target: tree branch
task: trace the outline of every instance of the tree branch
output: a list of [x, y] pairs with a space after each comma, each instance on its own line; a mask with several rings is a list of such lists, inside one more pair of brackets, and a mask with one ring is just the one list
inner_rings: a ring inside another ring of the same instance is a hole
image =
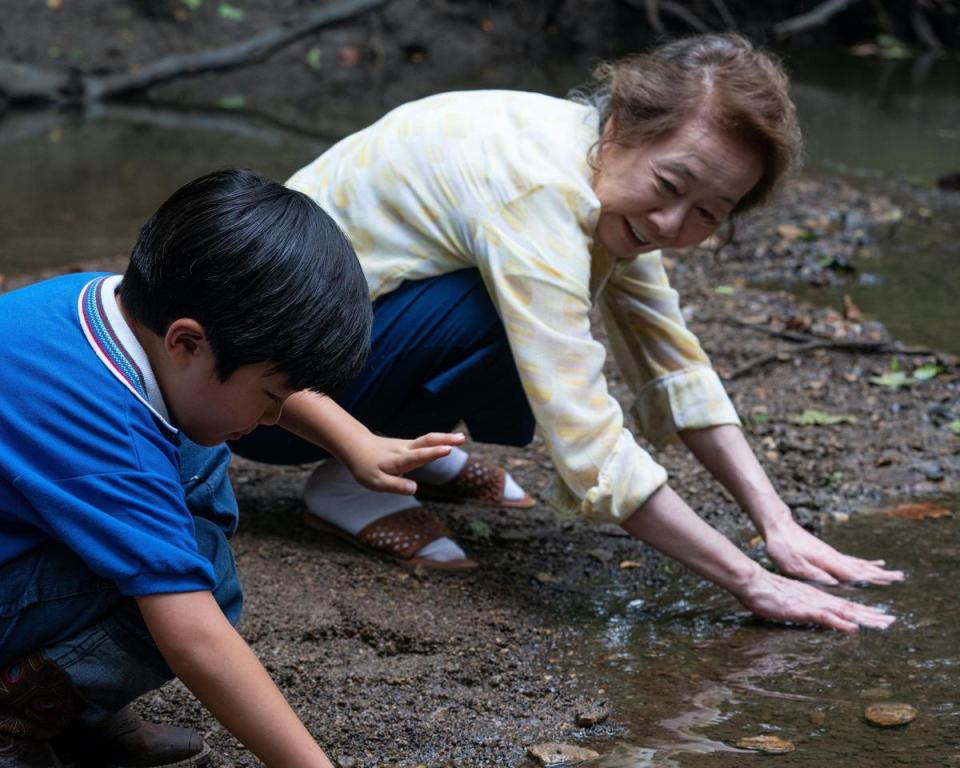
[[807, 12], [773, 25], [774, 32], [781, 37], [785, 37], [825, 23], [834, 16], [860, 0], [827, 0]]

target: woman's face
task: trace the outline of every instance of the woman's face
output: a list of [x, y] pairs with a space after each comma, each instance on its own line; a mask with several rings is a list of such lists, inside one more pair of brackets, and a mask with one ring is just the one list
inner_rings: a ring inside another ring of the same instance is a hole
[[617, 258], [630, 259], [639, 254], [662, 248], [683, 248], [699, 244], [716, 231], [738, 203], [758, 182], [763, 171], [760, 156], [743, 143], [711, 128], [696, 120], [665, 139], [643, 144], [602, 144], [598, 170], [592, 183], [602, 205], [595, 236], [609, 253]]

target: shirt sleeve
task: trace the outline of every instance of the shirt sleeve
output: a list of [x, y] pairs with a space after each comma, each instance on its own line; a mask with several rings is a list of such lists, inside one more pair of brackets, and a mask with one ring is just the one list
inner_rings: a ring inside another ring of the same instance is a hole
[[635, 396], [635, 410], [642, 434], [658, 448], [674, 440], [678, 431], [727, 424], [741, 424], [735, 409], [695, 335], [688, 330], [679, 307], [678, 293], [669, 285], [659, 250], [618, 264], [600, 296], [599, 305], [617, 364]]
[[666, 479], [666, 473], [624, 428], [622, 409], [608, 391], [603, 372], [605, 349], [590, 333], [590, 267], [589, 244], [561, 191], [541, 186], [504, 205], [498, 205], [469, 221], [478, 266], [503, 322], [526, 395], [565, 489], [553, 499], [576, 500], [581, 514], [601, 522], [618, 522], [630, 517]]

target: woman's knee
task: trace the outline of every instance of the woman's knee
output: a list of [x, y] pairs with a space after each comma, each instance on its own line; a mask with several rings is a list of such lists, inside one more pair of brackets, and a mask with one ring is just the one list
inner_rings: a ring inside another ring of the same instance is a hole
[[243, 598], [242, 589], [238, 576], [232, 550], [228, 540], [222, 529], [215, 523], [204, 518], [194, 518], [198, 550], [200, 554], [209, 560], [213, 567], [216, 583], [212, 591], [213, 595], [224, 614], [233, 625], [238, 621], [241, 613]]

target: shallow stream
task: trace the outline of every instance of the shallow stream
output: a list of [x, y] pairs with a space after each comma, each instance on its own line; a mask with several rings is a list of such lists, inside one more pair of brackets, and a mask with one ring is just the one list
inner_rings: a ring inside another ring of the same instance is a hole
[[[887, 606], [898, 618], [889, 631], [865, 631], [851, 635], [829, 631], [783, 628], [756, 621], [717, 590], [685, 578], [678, 581], [676, 593], [633, 598], [605, 610], [596, 627], [592, 646], [581, 654], [577, 672], [597, 685], [629, 731], [612, 749], [608, 741], [593, 745], [604, 756], [589, 764], [598, 768], [691, 767], [730, 768], [774, 761], [777, 766], [960, 766], [960, 613], [957, 609], [957, 577], [960, 572], [960, 499], [949, 502], [955, 517], [917, 521], [863, 515], [829, 527], [825, 537], [841, 550], [872, 558], [886, 557], [891, 565], [909, 573], [906, 583], [886, 588], [836, 588], [835, 592], [866, 603]], [[905, 702], [920, 711], [916, 721], [904, 726], [881, 728], [867, 724], [864, 707], [877, 702]], [[743, 736], [776, 735], [796, 745], [793, 753], [774, 756], [740, 750], [733, 745]]]

